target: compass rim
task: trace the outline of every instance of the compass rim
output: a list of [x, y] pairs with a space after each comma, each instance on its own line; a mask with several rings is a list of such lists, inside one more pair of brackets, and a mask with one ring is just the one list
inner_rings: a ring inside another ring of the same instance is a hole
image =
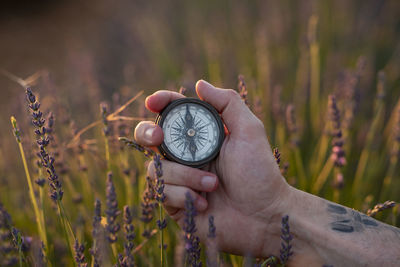
[[188, 103], [193, 104], [198, 104], [206, 109], [211, 113], [215, 120], [218, 128], [220, 132], [217, 145], [211, 154], [205, 158], [201, 160], [197, 161], [189, 161], [183, 160], [175, 156], [170, 150], [164, 141], [158, 147], [161, 154], [166, 158], [170, 160], [187, 166], [199, 168], [205, 165], [215, 159], [218, 155], [223, 143], [225, 136], [224, 125], [220, 116], [217, 110], [210, 104], [202, 100], [196, 98], [186, 97], [171, 101], [156, 117], [155, 122], [158, 125], [162, 128], [165, 119], [168, 113], [175, 108], [180, 105]]

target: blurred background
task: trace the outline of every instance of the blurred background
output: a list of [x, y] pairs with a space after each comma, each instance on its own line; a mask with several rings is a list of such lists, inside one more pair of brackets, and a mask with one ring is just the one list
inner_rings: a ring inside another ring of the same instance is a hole
[[[159, 89], [177, 90], [182, 86], [186, 87], [190, 95], [196, 81], [202, 78], [224, 88], [236, 88], [238, 74], [244, 75], [251, 99], [261, 99], [272, 145], [277, 143], [274, 136], [273, 104], [296, 102], [300, 129], [307, 127], [307, 115], [304, 110], [310, 93], [311, 79], [311, 44], [318, 44], [318, 67], [320, 77], [317, 83], [322, 106], [326, 105], [328, 93], [338, 91], [346, 71], [356, 69], [357, 60], [362, 57], [364, 64], [357, 96], [360, 107], [357, 122], [362, 128], [355, 134], [363, 136], [368, 128], [362, 126], [372, 115], [376, 84], [376, 75], [379, 70], [384, 70], [387, 78], [385, 103], [388, 108], [384, 117], [388, 118], [400, 93], [400, 2], [394, 0], [380, 1], [370, 0], [348, 1], [344, 0], [326, 1], [209, 1], [166, 0], [159, 2], [122, 0], [117, 3], [105, 0], [69, 1], [10, 1], [2, 1], [0, 12], [0, 91], [0, 124], [1, 155], [4, 159], [15, 150], [9, 124], [9, 116], [14, 114], [21, 123], [28, 122], [23, 88], [10, 78], [10, 73], [24, 79], [31, 77], [29, 81], [41, 98], [45, 111], [53, 109], [60, 121], [66, 116], [73, 118], [78, 129], [99, 118], [98, 105], [103, 100], [111, 101], [116, 92], [123, 100], [132, 97], [140, 90], [145, 90], [145, 96]], [[322, 108], [314, 110], [323, 121], [325, 112]], [[13, 165], [5, 160], [3, 164], [14, 170]], [[273, 99], [275, 92], [280, 93], [280, 99]], [[143, 97], [136, 106], [142, 105]], [[3, 181], [6, 172], [1, 172]]]
[[[328, 148], [321, 148], [326, 131], [324, 124], [327, 114], [328, 95], [333, 93], [337, 96], [340, 113], [344, 113], [348, 97], [355, 103], [353, 127], [348, 128], [347, 149], [347, 164], [344, 168], [345, 192], [338, 201], [348, 205], [354, 204], [361, 209], [361, 204], [372, 191], [368, 204], [382, 200], [379, 190], [393, 156], [391, 149], [395, 141], [396, 104], [400, 95], [400, 0], [356, 0], [296, 1], [292, 0], [270, 1], [209, 0], [195, 1], [176, 0], [150, 1], [118, 0], [52, 1], [4, 0], [0, 6], [0, 161], [0, 201], [15, 203], [26, 198], [26, 188], [13, 180], [23, 174], [9, 119], [12, 114], [17, 117], [23, 135], [32, 137], [25, 97], [24, 88], [15, 81], [17, 77], [24, 79], [40, 97], [43, 111], [53, 110], [56, 117], [60, 144], [65, 144], [73, 136], [62, 125], [68, 125], [73, 133], [100, 118], [99, 105], [101, 101], [108, 101], [112, 110], [142, 90], [144, 95], [124, 112], [127, 116], [153, 116], [143, 110], [144, 97], [159, 89], [179, 90], [182, 85], [191, 96], [197, 79], [205, 79], [223, 88], [237, 88], [239, 74], [243, 75], [248, 89], [250, 106], [265, 123], [271, 145], [283, 148], [282, 159], [290, 165], [287, 176], [294, 185], [301, 172], [315, 180], [329, 156]], [[299, 154], [290, 146], [292, 130], [285, 115], [286, 106], [294, 104]], [[367, 173], [366, 184], [358, 197], [361, 201], [353, 202], [350, 185], [359, 168], [362, 173]], [[377, 73], [383, 69], [385, 75], [384, 90], [377, 93]], [[390, 174], [400, 187], [397, 159]], [[360, 157], [369, 151], [363, 167], [358, 167]], [[331, 199], [333, 192], [321, 191], [321, 195]], [[349, 77], [357, 79], [356, 85], [349, 84]], [[32, 140], [24, 139], [29, 152]], [[393, 200], [400, 201], [399, 195], [392, 193]], [[311, 191], [312, 185], [306, 185], [302, 189]], [[132, 135], [133, 123], [128, 134]], [[8, 196], [13, 191], [12, 201]], [[24, 214], [13, 214], [22, 218]], [[322, 162], [314, 164], [315, 159]], [[91, 133], [84, 138], [92, 137]]]

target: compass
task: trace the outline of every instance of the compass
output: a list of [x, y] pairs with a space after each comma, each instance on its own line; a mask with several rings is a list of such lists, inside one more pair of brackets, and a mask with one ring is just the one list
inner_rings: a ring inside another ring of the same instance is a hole
[[161, 127], [164, 133], [164, 141], [158, 148], [161, 154], [168, 159], [192, 167], [201, 167], [215, 158], [218, 154], [223, 142], [225, 136], [223, 123], [217, 111], [209, 104], [201, 100], [193, 98], [183, 98], [172, 101], [157, 117], [155, 123]]

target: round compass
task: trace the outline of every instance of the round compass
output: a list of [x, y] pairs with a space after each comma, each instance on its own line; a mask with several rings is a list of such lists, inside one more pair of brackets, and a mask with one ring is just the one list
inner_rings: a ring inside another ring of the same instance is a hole
[[165, 158], [186, 165], [194, 167], [200, 167], [212, 160], [217, 156], [221, 147], [225, 136], [223, 123], [217, 111], [209, 104], [196, 98], [182, 98], [171, 102], [157, 117], [155, 123], [161, 127], [164, 133], [164, 141], [158, 148]]

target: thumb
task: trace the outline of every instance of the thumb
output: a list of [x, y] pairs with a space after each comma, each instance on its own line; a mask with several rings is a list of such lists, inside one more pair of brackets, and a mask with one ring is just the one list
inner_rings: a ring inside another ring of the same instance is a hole
[[199, 80], [196, 84], [196, 92], [199, 98], [214, 106], [221, 115], [224, 122], [230, 133], [234, 133], [241, 130], [246, 130], [247, 127], [251, 126], [251, 123], [258, 121], [258, 120], [249, 109], [236, 91], [231, 89], [225, 89], [217, 88], [207, 82], [203, 80]]

